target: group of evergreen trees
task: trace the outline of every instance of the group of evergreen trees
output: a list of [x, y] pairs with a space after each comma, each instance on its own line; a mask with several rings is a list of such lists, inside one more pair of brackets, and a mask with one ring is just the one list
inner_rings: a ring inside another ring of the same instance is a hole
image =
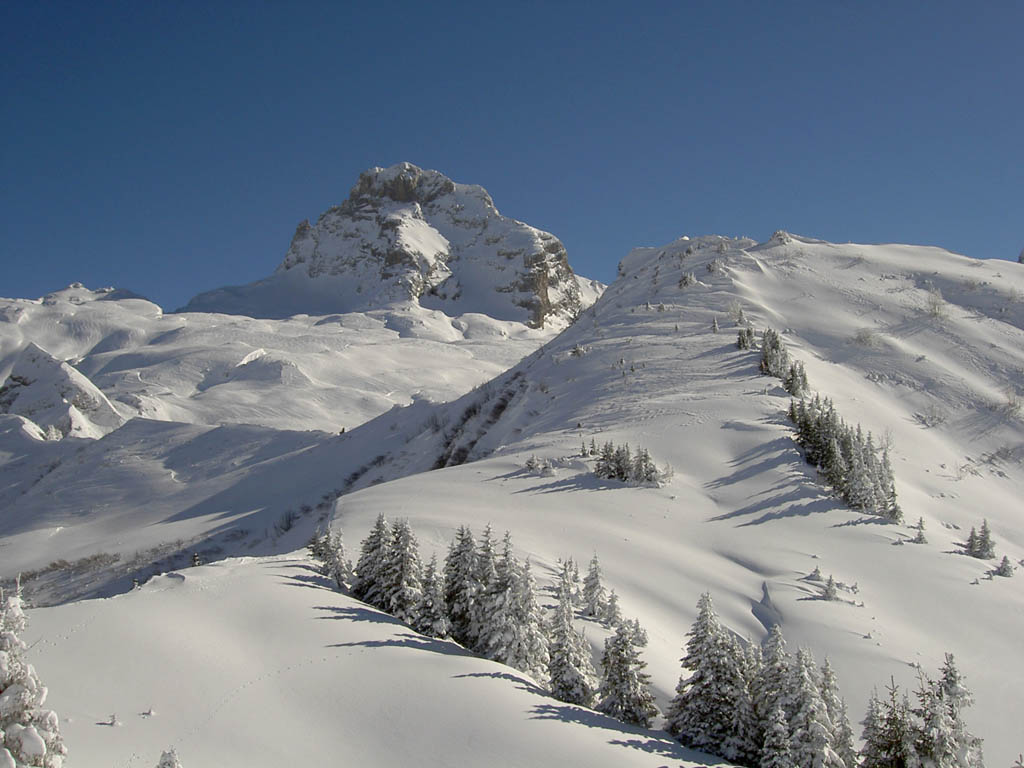
[[827, 659], [819, 669], [809, 649], [799, 649], [795, 655], [788, 654], [780, 627], [774, 625], [762, 647], [741, 645], [736, 637], [720, 624], [707, 592], [698, 600], [698, 617], [688, 635], [682, 675], [666, 716], [666, 729], [687, 746], [721, 756], [737, 764], [754, 768], [954, 768], [982, 768], [981, 741], [969, 733], [959, 713], [972, 702], [951, 654], [947, 654], [940, 681], [933, 681], [922, 674], [916, 709], [900, 698], [894, 684], [890, 689], [890, 700], [883, 705], [873, 695], [863, 725], [864, 746], [859, 755], [853, 747], [853, 734], [834, 671]]
[[995, 557], [995, 546], [987, 520], [988, 519], [984, 519], [979, 533], [973, 526], [971, 529], [967, 540], [963, 545], [965, 554], [980, 559], [991, 559]]
[[[965, 554], [980, 559], [990, 560], [996, 557], [995, 546], [987, 520], [984, 519], [979, 531], [972, 527], [966, 542], [961, 544]], [[995, 576], [1012, 577], [1014, 568], [1008, 556], [1004, 555], [1000, 563], [990, 573]]]
[[19, 588], [12, 594], [5, 596], [0, 588], [0, 766], [15, 768], [62, 768], [67, 751], [60, 736], [58, 715], [43, 707], [48, 690], [41, 683], [33, 667], [26, 659], [27, 646], [21, 638], [26, 622]]
[[880, 702], [876, 691], [870, 698], [863, 726], [862, 768], [881, 768], [927, 766], [937, 768], [984, 768], [981, 740], [968, 732], [961, 713], [973, 700], [951, 655], [947, 653], [940, 678], [934, 681], [922, 672], [919, 678], [919, 686], [916, 692], [917, 706], [912, 707], [906, 695], [902, 695], [893, 681], [887, 689], [888, 697]]
[[584, 446], [582, 450], [584, 456], [597, 456], [594, 472], [596, 476], [605, 479], [613, 479], [625, 482], [646, 483], [661, 483], [671, 474], [668, 469], [658, 470], [648, 450], [642, 447], [633, 454], [628, 443], [618, 446], [609, 441], [598, 450], [593, 439], [589, 447]]
[[666, 728], [686, 746], [717, 754], [740, 765], [764, 768], [854, 768], [857, 763], [852, 731], [837, 687], [836, 678], [827, 660], [819, 671], [809, 650], [801, 648], [794, 657], [786, 652], [784, 639], [778, 626], [773, 627], [762, 649], [752, 645], [745, 647], [719, 621], [707, 592], [698, 600], [698, 617], [690, 631], [683, 663], [685, 668], [666, 716]]
[[895, 522], [902, 521], [902, 512], [897, 501], [893, 472], [887, 449], [878, 450], [870, 432], [865, 435], [860, 425], [852, 427], [839, 417], [830, 398], [823, 400], [817, 395], [810, 402], [803, 400], [791, 401], [788, 416], [796, 427], [798, 444], [803, 448], [807, 463], [817, 467], [821, 478], [853, 509], [869, 514], [881, 516]]
[[[784, 388], [795, 397], [801, 397], [809, 393], [809, 383], [803, 363], [796, 361], [791, 361], [787, 350], [778, 332], [769, 327], [762, 332], [761, 355], [758, 368], [762, 374], [773, 376], [782, 380]], [[752, 326], [747, 326], [738, 330], [737, 347], [742, 350], [758, 348]]]
[[[401, 520], [392, 525], [381, 514], [361, 546], [355, 570], [348, 563], [340, 533], [316, 534], [308, 547], [312, 556], [323, 564], [321, 570], [342, 588], [351, 587], [352, 595], [399, 618], [421, 633], [440, 638], [450, 638], [485, 657], [515, 668], [548, 685], [554, 697], [569, 703], [590, 706], [631, 723], [649, 725], [656, 711], [638, 651], [647, 641], [637, 621], [623, 621], [614, 590], [606, 594], [596, 554], [581, 585], [578, 566], [570, 559], [563, 563], [556, 589], [557, 605], [552, 616], [542, 614], [529, 561], [521, 561], [513, 555], [511, 535], [506, 532], [498, 553], [489, 525], [478, 543], [468, 526], [458, 528], [441, 570], [434, 557], [423, 569], [415, 536], [408, 522]], [[604, 674], [599, 681], [592, 662], [590, 648], [573, 624], [577, 611], [616, 626], [616, 633], [606, 641], [601, 663]]]

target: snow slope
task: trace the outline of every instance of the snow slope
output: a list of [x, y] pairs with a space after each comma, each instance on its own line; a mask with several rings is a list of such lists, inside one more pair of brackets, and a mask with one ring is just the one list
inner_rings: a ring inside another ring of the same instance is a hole
[[[1024, 686], [1022, 573], [1008, 579], [985, 576], [995, 564], [955, 553], [969, 529], [989, 519], [999, 556], [1024, 559], [1024, 523], [1020, 515], [1024, 431], [1016, 399], [1024, 380], [1024, 266], [969, 259], [932, 248], [830, 244], [780, 233], [766, 243], [710, 237], [636, 250], [623, 261], [620, 278], [576, 324], [494, 380], [445, 406], [423, 401], [379, 415], [343, 436], [267, 434], [264, 460], [237, 460], [235, 428], [181, 433], [182, 482], [133, 488], [121, 468], [140, 456], [135, 481], [180, 471], [161, 432], [111, 445], [122, 464], [103, 465], [104, 440], [90, 442], [88, 477], [72, 494], [89, 494], [89, 512], [61, 494], [60, 465], [26, 495], [32, 506], [14, 508], [18, 532], [2, 541], [21, 561], [43, 563], [74, 543], [76, 553], [103, 552], [115, 527], [132, 530], [131, 515], [140, 514], [130, 546], [156, 546], [176, 507], [197, 506], [189, 536], [217, 535], [220, 552], [284, 552], [299, 546], [318, 518], [316, 508], [279, 536], [271, 528], [288, 494], [299, 504], [335, 488], [343, 492], [333, 515], [353, 550], [378, 513], [410, 518], [426, 553], [443, 551], [458, 524], [511, 529], [520, 556], [530, 556], [542, 583], [549, 582], [558, 557], [598, 555], [627, 616], [637, 616], [651, 637], [644, 652], [662, 707], [677, 681], [680, 650], [700, 592], [710, 589], [726, 624], [756, 642], [778, 620], [790, 642], [831, 658], [854, 719], [861, 716], [870, 687], [895, 679], [913, 689], [916, 669], [934, 672], [951, 650], [978, 701], [965, 715], [992, 765], [1008, 764], [1019, 751]], [[784, 415], [789, 399], [777, 380], [757, 374], [757, 352], [737, 350], [731, 313], [741, 308], [758, 329], [769, 325], [781, 331], [792, 356], [806, 365], [812, 388], [833, 399], [841, 415], [891, 446], [900, 500], [908, 523], [925, 518], [928, 545], [904, 544], [914, 531], [851, 512], [829, 496], [799, 454]], [[675, 478], [664, 488], [636, 488], [594, 478], [579, 446], [592, 438], [647, 446], [658, 463], [672, 463]], [[40, 673], [53, 689], [86, 690], [85, 671], [67, 660], [74, 648], [64, 645], [38, 658]], [[71, 612], [94, 612], [160, 596], [143, 591], [97, 603], [66, 605], [33, 613], [75, 627]], [[822, 584], [807, 578], [816, 567], [840, 581], [840, 601], [821, 601]], [[553, 461], [552, 476], [531, 474], [522, 467], [532, 453]], [[219, 612], [223, 625], [253, 626], [245, 610]], [[5, 417], [9, 440], [31, 440], [15, 417]], [[75, 642], [99, 643], [106, 621], [78, 634]], [[182, 651], [194, 661], [209, 653], [202, 645]], [[267, 683], [269, 701], [289, 689]], [[343, 620], [337, 632], [351, 632], [358, 622]], [[127, 607], [115, 626], [134, 623]], [[391, 699], [370, 697], [384, 713]], [[67, 576], [81, 595], [83, 577]], [[595, 627], [587, 634], [596, 645], [603, 637]], [[80, 531], [60, 539], [61, 527]]]
[[508, 767], [528, 765], [603, 766], [715, 765], [705, 757], [685, 749], [665, 735], [632, 728], [599, 714], [550, 699], [530, 680], [502, 665], [468, 656], [459, 646], [417, 635], [390, 617], [331, 590], [305, 559], [283, 558], [232, 560], [162, 576], [120, 597], [31, 611], [28, 638], [36, 666], [51, 690], [48, 703], [61, 714], [63, 739], [70, 745], [69, 764], [84, 768], [145, 768], [156, 764], [162, 750], [174, 745], [184, 766], [252, 766], [337, 764], [381, 768], [415, 765]]

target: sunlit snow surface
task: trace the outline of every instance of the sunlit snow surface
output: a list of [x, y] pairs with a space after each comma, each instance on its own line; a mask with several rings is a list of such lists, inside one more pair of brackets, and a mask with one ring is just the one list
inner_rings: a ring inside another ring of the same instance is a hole
[[[626, 615], [638, 617], [651, 637], [645, 656], [663, 707], [679, 676], [678, 660], [700, 591], [710, 590], [727, 625], [755, 641], [777, 620], [790, 642], [831, 658], [854, 720], [861, 718], [869, 690], [890, 678], [913, 690], [917, 665], [933, 673], [951, 650], [977, 699], [966, 722], [984, 740], [989, 765], [1008, 765], [1019, 750], [1024, 698], [1024, 576], [986, 578], [994, 563], [954, 554], [970, 527], [989, 519], [999, 557], [1024, 558], [1024, 522], [1020, 507], [1024, 432], [1015, 394], [1024, 384], [1024, 266], [977, 261], [932, 248], [827, 244], [782, 234], [765, 244], [707, 238], [636, 251], [623, 261], [623, 275], [573, 327], [487, 386], [443, 407], [426, 402], [384, 413], [342, 436], [278, 431], [279, 423], [241, 429], [133, 421], [99, 441], [60, 441], [62, 464], [20, 496], [8, 484], [30, 482], [6, 468], [3, 562], [36, 567], [58, 557], [145, 546], [220, 530], [223, 555], [296, 549], [315, 524], [316, 509], [282, 535], [271, 528], [280, 512], [348, 484], [333, 513], [353, 553], [377, 513], [410, 518], [426, 553], [443, 554], [456, 525], [511, 529], [519, 555], [530, 556], [542, 584], [549, 583], [558, 557], [598, 555]], [[340, 654], [331, 643], [366, 643], [374, 623], [315, 605], [358, 608], [337, 594], [294, 586], [302, 564], [287, 558], [224, 563], [156, 580], [128, 596], [31, 612], [34, 659], [57, 711], [76, 720], [63, 727], [76, 765], [149, 764], [172, 742], [199, 764], [223, 764], [223, 743], [277, 728], [282, 740], [334, 755], [328, 723], [345, 730], [348, 716], [374, 737], [373, 766], [408, 760], [414, 739], [447, 732], [454, 764], [679, 764], [688, 758], [627, 743], [638, 738], [560, 724], [532, 716], [520, 682], [488, 678], [497, 689], [466, 691], [461, 715], [433, 705], [410, 715], [392, 685], [371, 682], [411, 668], [428, 700], [433, 686], [455, 686], [463, 665], [498, 668], [407, 644], [358, 645], [359, 653]], [[924, 517], [929, 544], [896, 546], [914, 532], [850, 512], [829, 497], [800, 458], [784, 413], [789, 400], [778, 381], [757, 374], [757, 353], [736, 350], [733, 301], [756, 326], [780, 329], [792, 356], [805, 363], [812, 388], [834, 399], [838, 412], [890, 446], [906, 522]], [[645, 446], [676, 473], [664, 488], [633, 488], [595, 479], [578, 449], [592, 438]], [[243, 683], [289, 663], [284, 646], [291, 644], [295, 660], [322, 658], [309, 695], [327, 709], [283, 707], [302, 675], [267, 676], [240, 692]], [[3, 443], [9, 467], [51, 449], [12, 423]], [[209, 712], [221, 700], [225, 721], [197, 716], [177, 697], [161, 713], [158, 696], [190, 687]], [[840, 601], [826, 602], [808, 575], [817, 567], [840, 582]], [[521, 468], [531, 453], [556, 461], [553, 476], [532, 475]], [[76, 493], [64, 495], [58, 472], [82, 458]], [[556, 760], [530, 755], [533, 740], [566, 751]], [[204, 674], [206, 663], [242, 666], [235, 676]], [[462, 466], [424, 473], [447, 455], [468, 458]], [[115, 710], [126, 725], [119, 729], [92, 725]], [[279, 622], [253, 614], [252, 603], [291, 617]], [[599, 649], [606, 630], [591, 623], [587, 638]], [[131, 683], [130, 665], [150, 665], [141, 683]], [[94, 714], [89, 688], [109, 696]], [[113, 640], [158, 631], [171, 639]], [[278, 758], [270, 753], [241, 762], [269, 766]], [[152, 663], [178, 654], [182, 668]], [[698, 282], [681, 289], [680, 277], [692, 270]], [[492, 712], [508, 705], [520, 713], [506, 719]], [[159, 715], [127, 723], [151, 705]], [[212, 613], [210, 589], [226, 595]], [[115, 401], [102, 376], [88, 375]], [[355, 677], [358, 704], [345, 693]], [[386, 623], [380, 632], [406, 632]]]

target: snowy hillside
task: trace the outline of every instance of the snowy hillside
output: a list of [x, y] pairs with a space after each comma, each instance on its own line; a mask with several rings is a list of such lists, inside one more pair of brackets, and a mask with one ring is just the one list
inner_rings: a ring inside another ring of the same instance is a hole
[[451, 314], [478, 313], [501, 319], [527, 323], [532, 327], [562, 327], [595, 298], [601, 286], [574, 276], [562, 244], [555, 236], [499, 214], [486, 190], [476, 185], [458, 184], [438, 172], [402, 163], [386, 168], [373, 168], [363, 173], [343, 204], [327, 209], [313, 226], [307, 220], [299, 224], [288, 252], [274, 275], [251, 285], [224, 288], [199, 295], [189, 302], [186, 311], [222, 312], [260, 317], [286, 317], [297, 313], [322, 314], [357, 311], [408, 301]]
[[9, 376], [27, 345], [36, 345], [57, 360], [71, 362], [76, 382], [87, 379], [109, 399], [123, 418], [141, 417], [197, 424], [248, 423], [283, 429], [314, 429], [334, 431], [355, 426], [395, 406], [421, 399], [443, 402], [501, 372], [553, 336], [554, 329], [533, 330], [520, 323], [473, 313], [453, 317], [409, 303], [349, 314], [320, 316], [298, 315], [281, 321], [202, 313], [164, 314], [157, 305], [137, 297], [123, 298], [117, 290], [92, 291], [76, 284], [38, 300], [0, 299], [0, 378]]
[[[268, 416], [262, 427], [183, 425], [135, 419], [100, 440], [47, 442], [48, 460], [26, 458], [24, 417], [4, 416], [4, 575], [61, 557], [78, 562], [110, 552], [120, 560], [42, 574], [46, 593], [101, 594], [159, 559], [209, 548], [211, 557], [250, 554], [282, 555], [299, 547], [328, 510], [353, 551], [378, 513], [411, 519], [424, 551], [442, 556], [459, 524], [512, 531], [518, 556], [529, 556], [541, 585], [550, 586], [560, 557], [586, 562], [595, 551], [627, 617], [638, 617], [651, 638], [643, 653], [663, 711], [679, 678], [679, 656], [701, 592], [710, 590], [726, 625], [756, 643], [778, 622], [790, 643], [831, 659], [854, 720], [861, 718], [870, 689], [894, 679], [913, 691], [917, 665], [932, 675], [951, 650], [977, 699], [964, 717], [984, 742], [989, 765], [1008, 765], [1020, 750], [1024, 681], [1024, 575], [988, 577], [997, 561], [967, 557], [958, 545], [987, 518], [999, 557], [1024, 560], [1024, 523], [1020, 515], [1024, 426], [1018, 400], [1024, 381], [1024, 266], [968, 259], [932, 247], [833, 245], [779, 232], [767, 243], [709, 237], [636, 250], [623, 260], [619, 278], [573, 326], [493, 380], [447, 405], [426, 401], [383, 412], [344, 434], [283, 432]], [[396, 673], [394, 623], [376, 624], [339, 594], [281, 587], [291, 581], [273, 569], [302, 568], [288, 559], [255, 559], [184, 571], [117, 598], [32, 611], [35, 663], [52, 690], [51, 706], [77, 720], [64, 727], [72, 754], [78, 738], [86, 767], [127, 759], [134, 750], [142, 766], [171, 742], [194, 749], [197, 764], [219, 764], [220, 737], [307, 683], [337, 714], [329, 722], [348, 722], [350, 703], [313, 670], [291, 669], [259, 680], [243, 671], [212, 675], [206, 665], [227, 664], [202, 640], [176, 648], [182, 665], [164, 675], [152, 669], [103, 703], [126, 723], [120, 730], [91, 724], [110, 714], [92, 711], [83, 693], [98, 685], [89, 678], [147, 664], [150, 625], [166, 606], [170, 625], [193, 623], [254, 655], [252, 663], [280, 670], [279, 647], [301, 647], [294, 659], [324, 659], [327, 642], [358, 643], [362, 658], [337, 661], [381, 718], [441, 730], [466, 721], [470, 748], [503, 756], [479, 761], [451, 746], [452, 764], [630, 764], [677, 764], [691, 759], [653, 736], [604, 736], [587, 716], [560, 717], [567, 738], [597, 752], [552, 760], [526, 753], [534, 739], [567, 749], [545, 716], [531, 716], [522, 683], [495, 679], [486, 705], [466, 695], [466, 713], [432, 720], [369, 690], [368, 668], [385, 677], [411, 668], [440, 689], [462, 679], [448, 664], [487, 665], [481, 661], [405, 647]], [[786, 413], [791, 398], [778, 379], [758, 373], [759, 352], [736, 348], [743, 322], [779, 330], [792, 358], [805, 365], [811, 390], [832, 399], [841, 417], [889, 449], [904, 525], [852, 511], [832, 495], [803, 460]], [[595, 459], [580, 452], [591, 440], [648, 448], [658, 465], [671, 464], [675, 476], [661, 488], [629, 486], [593, 475]], [[207, 726], [183, 698], [161, 706], [154, 698], [169, 677], [191, 680], [201, 701], [238, 702]], [[375, 764], [396, 764], [409, 744], [367, 724], [350, 737], [376, 739]], [[484, 732], [471, 713], [508, 705], [516, 746], [502, 747], [506, 733]], [[250, 608], [258, 603], [295, 614], [269, 638], [251, 637], [266, 626]], [[271, 322], [216, 316], [221, 345]], [[331, 730], [288, 717], [280, 728], [306, 748], [305, 733]], [[76, 366], [117, 403], [100, 362]], [[306, 600], [338, 608], [338, 620], [320, 623]], [[117, 631], [140, 632], [140, 639], [102, 652]], [[838, 582], [838, 600], [826, 600], [815, 571]], [[71, 658], [83, 647], [97, 649], [89, 670]], [[918, 517], [924, 520], [928, 544], [910, 544]], [[240, 379], [233, 390], [241, 400], [259, 379]], [[544, 472], [524, 468], [531, 454], [550, 463]], [[606, 632], [590, 626], [587, 639], [598, 649]], [[317, 334], [314, 320], [291, 319], [304, 333]], [[288, 526], [274, 526], [289, 507], [299, 512]], [[123, 567], [136, 549], [145, 552], [134, 571]], [[270, 752], [246, 764], [274, 764]], [[263, 336], [243, 343], [270, 350]], [[153, 718], [121, 715], [153, 708]], [[189, 360], [203, 354], [198, 338]]]

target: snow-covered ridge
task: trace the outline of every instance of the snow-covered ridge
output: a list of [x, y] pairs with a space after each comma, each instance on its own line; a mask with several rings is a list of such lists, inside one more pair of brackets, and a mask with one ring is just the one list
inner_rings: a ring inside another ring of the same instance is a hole
[[454, 315], [474, 312], [538, 326], [562, 327], [593, 301], [602, 286], [576, 277], [569, 265], [564, 246], [555, 236], [499, 214], [486, 190], [476, 185], [458, 184], [437, 171], [421, 169], [407, 162], [385, 168], [374, 168], [362, 173], [346, 201], [325, 211], [313, 226], [306, 220], [298, 226], [286, 256], [273, 276], [248, 286], [222, 288], [191, 299], [185, 311], [212, 311], [263, 317], [283, 317], [299, 313], [318, 314], [372, 309], [407, 300]]

